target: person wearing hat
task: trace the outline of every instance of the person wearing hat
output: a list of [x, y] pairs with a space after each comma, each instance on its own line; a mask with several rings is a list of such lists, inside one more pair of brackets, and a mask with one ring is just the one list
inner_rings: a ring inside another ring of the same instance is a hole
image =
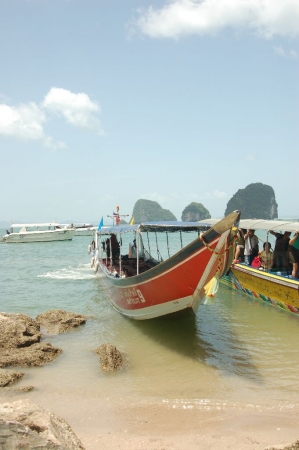
[[134, 239], [132, 244], [131, 242], [129, 245], [129, 250], [128, 257], [131, 258], [137, 258], [137, 252], [136, 239]]

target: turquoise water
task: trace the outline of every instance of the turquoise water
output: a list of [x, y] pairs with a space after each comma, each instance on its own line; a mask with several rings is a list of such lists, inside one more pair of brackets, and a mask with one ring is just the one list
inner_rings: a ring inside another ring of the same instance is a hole
[[[299, 404], [298, 372], [299, 354], [297, 346], [299, 335], [299, 318], [252, 299], [240, 293], [220, 287], [215, 299], [209, 304], [201, 305], [196, 317], [187, 315], [176, 319], [162, 318], [155, 320], [139, 322], [126, 319], [113, 309], [101, 288], [100, 278], [94, 275], [90, 265], [90, 256], [87, 252], [90, 237], [75, 237], [72, 241], [34, 244], [0, 244], [1, 267], [0, 274], [0, 311], [25, 313], [32, 317], [50, 309], [61, 309], [92, 315], [85, 325], [69, 333], [56, 336], [45, 335], [43, 340], [63, 349], [63, 353], [53, 362], [41, 368], [21, 368], [27, 374], [18, 386], [33, 385], [36, 389], [26, 394], [26, 398], [34, 400], [38, 396], [50, 400], [58, 396], [82, 398], [109, 398], [110, 402], [128, 401], [135, 398], [146, 402], [152, 399], [186, 407], [224, 408], [228, 405], [255, 408], [297, 408]], [[126, 369], [117, 374], [107, 375], [102, 373], [97, 355], [92, 351], [106, 341], [115, 344], [126, 358]], [[16, 395], [12, 393], [2, 394], [9, 397]]]

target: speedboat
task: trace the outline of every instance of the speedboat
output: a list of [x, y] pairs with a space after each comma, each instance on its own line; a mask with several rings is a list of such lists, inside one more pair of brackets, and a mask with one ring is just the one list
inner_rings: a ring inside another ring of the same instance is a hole
[[61, 225], [61, 224], [54, 222], [50, 223], [46, 223], [12, 224], [10, 228], [4, 236], [2, 236], [2, 241], [6, 243], [18, 243], [41, 242], [72, 240], [75, 232], [75, 229], [72, 224]]
[[92, 236], [97, 228], [98, 227], [95, 227], [91, 224], [84, 224], [86, 223], [80, 224], [76, 224], [76, 223], [74, 224], [75, 230], [75, 237], [82, 236]]

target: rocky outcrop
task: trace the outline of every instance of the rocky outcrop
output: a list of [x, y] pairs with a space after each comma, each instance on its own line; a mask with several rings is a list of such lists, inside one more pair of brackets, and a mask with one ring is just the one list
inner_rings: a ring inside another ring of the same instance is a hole
[[157, 202], [143, 199], [139, 199], [135, 204], [133, 210], [132, 217], [134, 217], [134, 222], [136, 223], [156, 221], [177, 221], [176, 217], [168, 210], [162, 208]]
[[121, 367], [123, 363], [123, 359], [121, 354], [118, 349], [114, 346], [108, 343], [102, 345], [93, 351], [97, 354], [101, 357], [100, 358], [101, 368], [106, 372], [113, 372], [117, 370]]
[[65, 332], [86, 322], [88, 316], [60, 310], [51, 310], [39, 315], [34, 320], [25, 314], [14, 314], [0, 313], [0, 367], [6, 367], [11, 365], [24, 366], [41, 366], [46, 363], [50, 362], [63, 352], [61, 349], [53, 347], [50, 343], [40, 343], [42, 335], [40, 328], [42, 324], [50, 334], [56, 334]]
[[0, 369], [0, 387], [10, 386], [10, 385], [19, 380], [23, 378], [25, 374], [21, 372], [10, 370]]
[[70, 312], [61, 310], [49, 310], [44, 313], [40, 314], [36, 317], [36, 321], [39, 325], [44, 326], [49, 334], [58, 334], [62, 333], [67, 332], [71, 329], [77, 327], [82, 324], [84, 324], [89, 316], [87, 316]]
[[74, 433], [69, 425], [65, 420], [46, 410], [26, 400], [17, 402], [0, 404], [0, 448], [8, 450], [36, 450], [41, 449], [54, 450], [85, 450], [81, 442]]
[[192, 202], [183, 210], [182, 215], [181, 217], [182, 221], [190, 222], [194, 222], [202, 220], [211, 218], [211, 216], [208, 210], [200, 203]]
[[61, 349], [54, 347], [49, 343], [38, 343], [25, 348], [20, 349], [16, 348], [4, 349], [0, 349], [0, 367], [15, 366], [42, 366], [47, 363], [52, 361], [63, 352]]
[[50, 343], [41, 343], [40, 340], [42, 335], [40, 331], [40, 326], [35, 320], [23, 314], [12, 314], [0, 313], [0, 367], [5, 367], [13, 365], [22, 366], [41, 366], [57, 357], [62, 351], [61, 349], [53, 347]]
[[41, 336], [40, 328], [36, 321], [28, 316], [23, 314], [9, 314], [2, 312], [0, 315], [0, 348], [20, 348], [27, 347], [35, 343], [40, 342]]
[[256, 219], [254, 218], [269, 220], [274, 219], [278, 217], [278, 206], [276, 202], [274, 189], [271, 186], [260, 183], [253, 183], [248, 185], [245, 189], [239, 189], [229, 201], [225, 212], [225, 216], [235, 210], [241, 210], [241, 219]]

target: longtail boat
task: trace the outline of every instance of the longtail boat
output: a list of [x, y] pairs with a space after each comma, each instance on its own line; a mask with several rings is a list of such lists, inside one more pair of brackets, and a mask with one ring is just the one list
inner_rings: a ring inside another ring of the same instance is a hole
[[[234, 244], [240, 216], [240, 211], [235, 211], [212, 226], [206, 223], [196, 222], [149, 222], [132, 225], [120, 225], [109, 227], [103, 227], [95, 233], [93, 243], [91, 264], [95, 273], [99, 275], [104, 288], [114, 308], [122, 314], [130, 318], [139, 320], [150, 319], [188, 309], [196, 313], [199, 305], [206, 297], [213, 294], [217, 285], [217, 279], [225, 273], [230, 265], [233, 258]], [[130, 247], [135, 246], [135, 252], [124, 253], [128, 249], [129, 235], [131, 235]], [[161, 249], [161, 236], [165, 236], [164, 255]], [[172, 240], [175, 244], [175, 250], [172, 254], [171, 245]]]
[[[256, 299], [258, 299], [268, 304], [299, 315], [299, 279], [291, 277], [292, 267], [274, 267], [270, 269], [256, 268], [252, 267], [240, 262], [232, 264], [227, 274], [220, 279], [220, 284], [226, 287], [240, 291]], [[266, 241], [268, 241], [270, 231], [279, 232], [294, 232], [299, 229], [299, 221], [264, 220], [252, 219], [242, 219], [239, 224], [240, 228], [252, 229], [266, 232]]]

